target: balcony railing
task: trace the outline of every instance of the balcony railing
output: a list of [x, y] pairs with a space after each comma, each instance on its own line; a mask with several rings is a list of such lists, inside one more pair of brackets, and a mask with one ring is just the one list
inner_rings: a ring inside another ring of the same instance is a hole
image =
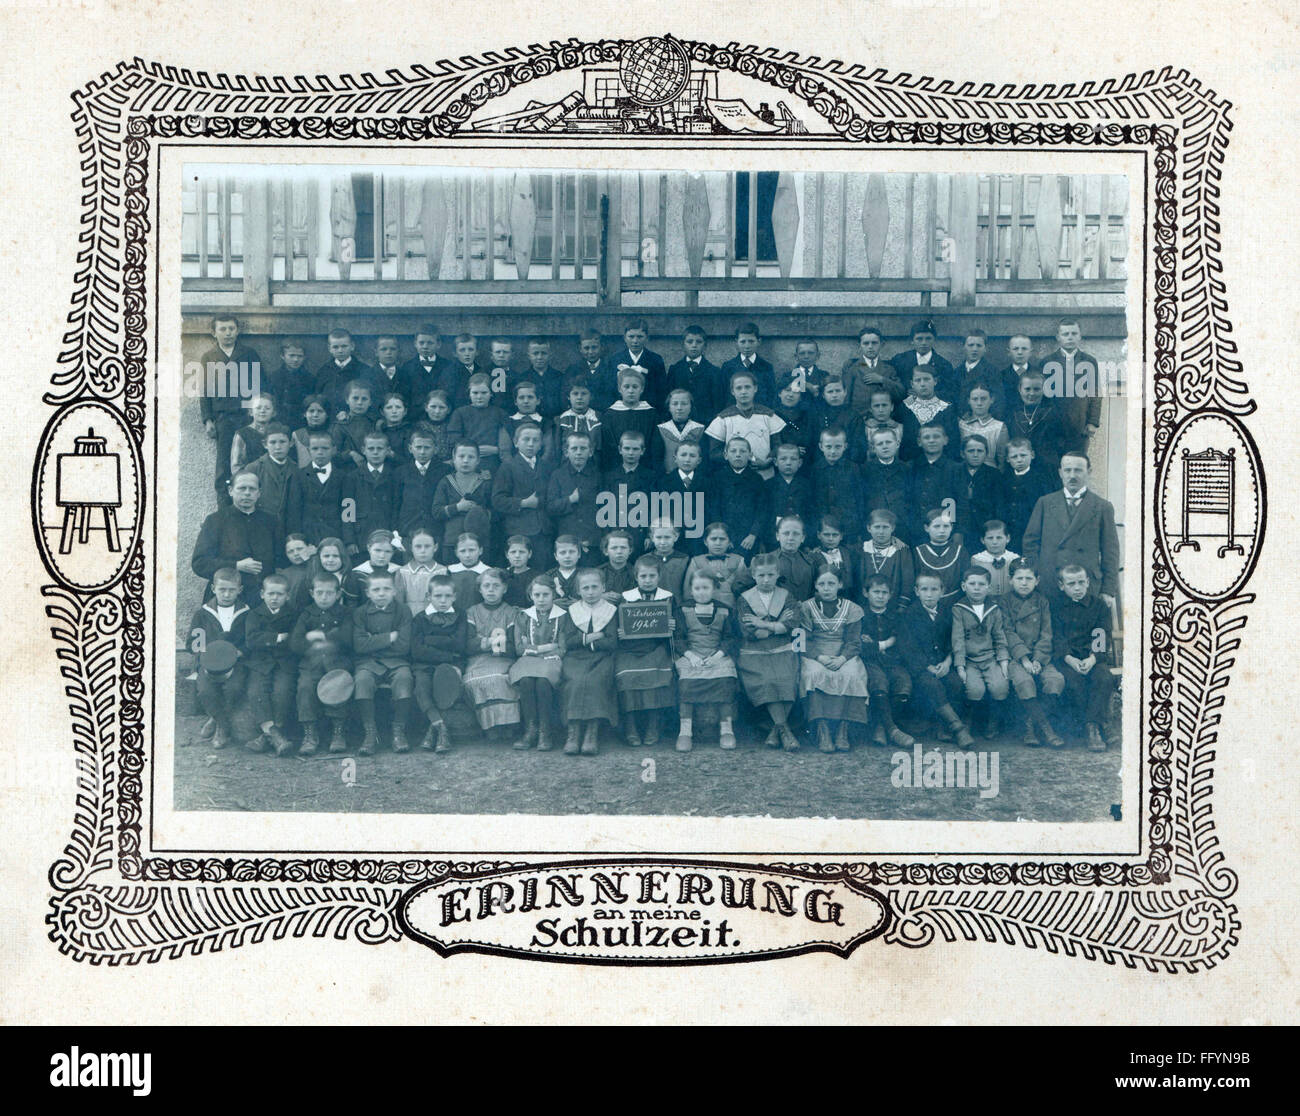
[[269, 305], [280, 295], [384, 293], [577, 295], [599, 304], [618, 304], [625, 292], [683, 292], [688, 306], [711, 292], [780, 291], [906, 293], [927, 307], [938, 294], [951, 306], [974, 305], [979, 295], [1122, 293], [1128, 241], [1127, 189], [1115, 176], [670, 172], [479, 171], [460, 173], [343, 173], [328, 177], [195, 178], [184, 193], [182, 289], [239, 294], [246, 305]]

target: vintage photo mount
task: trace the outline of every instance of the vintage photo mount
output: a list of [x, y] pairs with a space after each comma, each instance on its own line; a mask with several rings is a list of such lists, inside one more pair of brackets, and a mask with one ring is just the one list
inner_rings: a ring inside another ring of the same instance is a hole
[[[68, 326], [45, 400], [51, 412], [32, 470], [32, 528], [51, 582], [41, 587], [71, 716], [59, 738], [71, 744], [79, 776], [66, 848], [50, 868], [49, 937], [64, 955], [93, 965], [153, 962], [276, 939], [332, 936], [375, 945], [411, 936], [445, 955], [457, 949], [620, 964], [744, 961], [821, 949], [847, 956], [866, 940], [910, 948], [963, 940], [1021, 945], [1158, 972], [1202, 972], [1226, 957], [1238, 938], [1237, 882], [1214, 831], [1213, 786], [1221, 710], [1252, 595], [1245, 591], [1263, 540], [1266, 500], [1261, 458], [1244, 420], [1255, 410], [1231, 334], [1220, 253], [1219, 193], [1229, 132], [1229, 105], [1185, 72], [1169, 68], [1099, 81], [993, 88], [825, 61], [773, 48], [710, 44], [679, 35], [672, 43], [694, 62], [764, 83], [823, 118], [840, 143], [890, 150], [924, 145], [955, 149], [1146, 152], [1146, 355], [1153, 385], [1143, 468], [1159, 481], [1144, 490], [1152, 590], [1140, 616], [1151, 652], [1143, 689], [1143, 861], [920, 859], [771, 863], [704, 861], [669, 856], [545, 864], [338, 855], [163, 857], [144, 848], [152, 775], [143, 741], [150, 711], [146, 569], [157, 544], [149, 494], [148, 409], [157, 403], [152, 364], [159, 262], [148, 257], [159, 184], [150, 178], [160, 140], [428, 143], [453, 141], [479, 108], [523, 84], [556, 72], [618, 62], [647, 41], [560, 41], [358, 76], [273, 78], [195, 72], [140, 60], [122, 63], [72, 96], [82, 184], [81, 228]], [[537, 868], [608, 873], [646, 869], [740, 875], [841, 893], [862, 906], [858, 928], [725, 952], [537, 952], [483, 935], [448, 944], [415, 924], [411, 909], [428, 892]], [[1182, 435], [1208, 423], [1236, 448], [1239, 483], [1252, 485], [1259, 514], [1231, 579], [1216, 580], [1175, 548], [1180, 510], [1165, 514], [1171, 486], [1183, 475]], [[57, 461], [90, 426], [120, 457], [114, 568], [81, 568], [60, 553], [59, 507], [67, 535], [88, 512], [57, 506]], [[546, 144], [541, 132], [519, 142]]]

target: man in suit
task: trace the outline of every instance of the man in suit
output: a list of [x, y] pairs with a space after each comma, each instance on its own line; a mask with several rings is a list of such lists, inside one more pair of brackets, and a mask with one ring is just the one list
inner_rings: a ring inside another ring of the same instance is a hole
[[1057, 338], [1058, 348], [1047, 357], [1041, 366], [1045, 375], [1045, 395], [1055, 399], [1062, 412], [1066, 429], [1065, 450], [1086, 454], [1090, 440], [1099, 428], [1101, 408], [1101, 386], [1097, 359], [1079, 348], [1082, 339], [1080, 325], [1076, 319], [1062, 319], [1058, 324]]
[[897, 374], [900, 383], [906, 388], [910, 383], [913, 369], [920, 365], [927, 365], [932, 368], [935, 379], [935, 392], [940, 398], [956, 404], [960, 385], [952, 365], [933, 349], [937, 329], [931, 320], [916, 322], [912, 330], [912, 348], [896, 355], [889, 360]]
[[1034, 508], [1023, 537], [1023, 557], [1037, 568], [1043, 589], [1050, 597], [1059, 596], [1059, 572], [1068, 565], [1078, 565], [1087, 571], [1090, 581], [1108, 606], [1113, 607], [1118, 592], [1120, 556], [1113, 504], [1088, 490], [1090, 462], [1084, 453], [1070, 453], [1062, 456], [1059, 468], [1063, 488], [1040, 498]]

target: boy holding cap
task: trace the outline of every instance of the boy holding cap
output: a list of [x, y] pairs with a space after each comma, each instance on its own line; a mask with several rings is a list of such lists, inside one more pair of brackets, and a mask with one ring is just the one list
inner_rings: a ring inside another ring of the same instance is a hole
[[240, 600], [242, 581], [238, 572], [228, 566], [215, 571], [212, 577], [213, 599], [198, 607], [191, 621], [190, 648], [198, 657], [197, 685], [200, 704], [217, 728], [213, 748], [223, 748], [235, 739], [233, 716], [246, 691], [247, 673], [240, 661], [245, 640], [245, 625], [249, 607]]
[[328, 751], [338, 753], [346, 750], [345, 723], [350, 686], [337, 689], [331, 684], [321, 693], [317, 686], [333, 671], [346, 672], [350, 664], [348, 653], [352, 635], [352, 617], [340, 602], [339, 583], [333, 575], [322, 573], [314, 578], [310, 587], [311, 603], [306, 606], [296, 622], [289, 641], [292, 649], [300, 658], [297, 691], [298, 718], [304, 730], [299, 755], [314, 755], [318, 749], [317, 723], [323, 715], [334, 723]]

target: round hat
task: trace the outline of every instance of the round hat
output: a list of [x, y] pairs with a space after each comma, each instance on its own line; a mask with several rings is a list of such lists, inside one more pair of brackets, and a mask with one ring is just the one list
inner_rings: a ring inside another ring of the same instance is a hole
[[459, 697], [461, 689], [461, 674], [457, 669], [449, 664], [439, 664], [435, 669], [432, 676], [432, 692], [434, 703], [441, 711], [453, 706]]
[[233, 670], [238, 658], [238, 652], [234, 645], [224, 640], [217, 640], [208, 643], [205, 649], [200, 653], [199, 660], [201, 666], [209, 675], [224, 675]]
[[337, 706], [343, 704], [351, 698], [354, 688], [354, 681], [352, 676], [347, 670], [336, 669], [328, 672], [322, 676], [317, 685], [317, 695], [322, 704], [329, 706]]

